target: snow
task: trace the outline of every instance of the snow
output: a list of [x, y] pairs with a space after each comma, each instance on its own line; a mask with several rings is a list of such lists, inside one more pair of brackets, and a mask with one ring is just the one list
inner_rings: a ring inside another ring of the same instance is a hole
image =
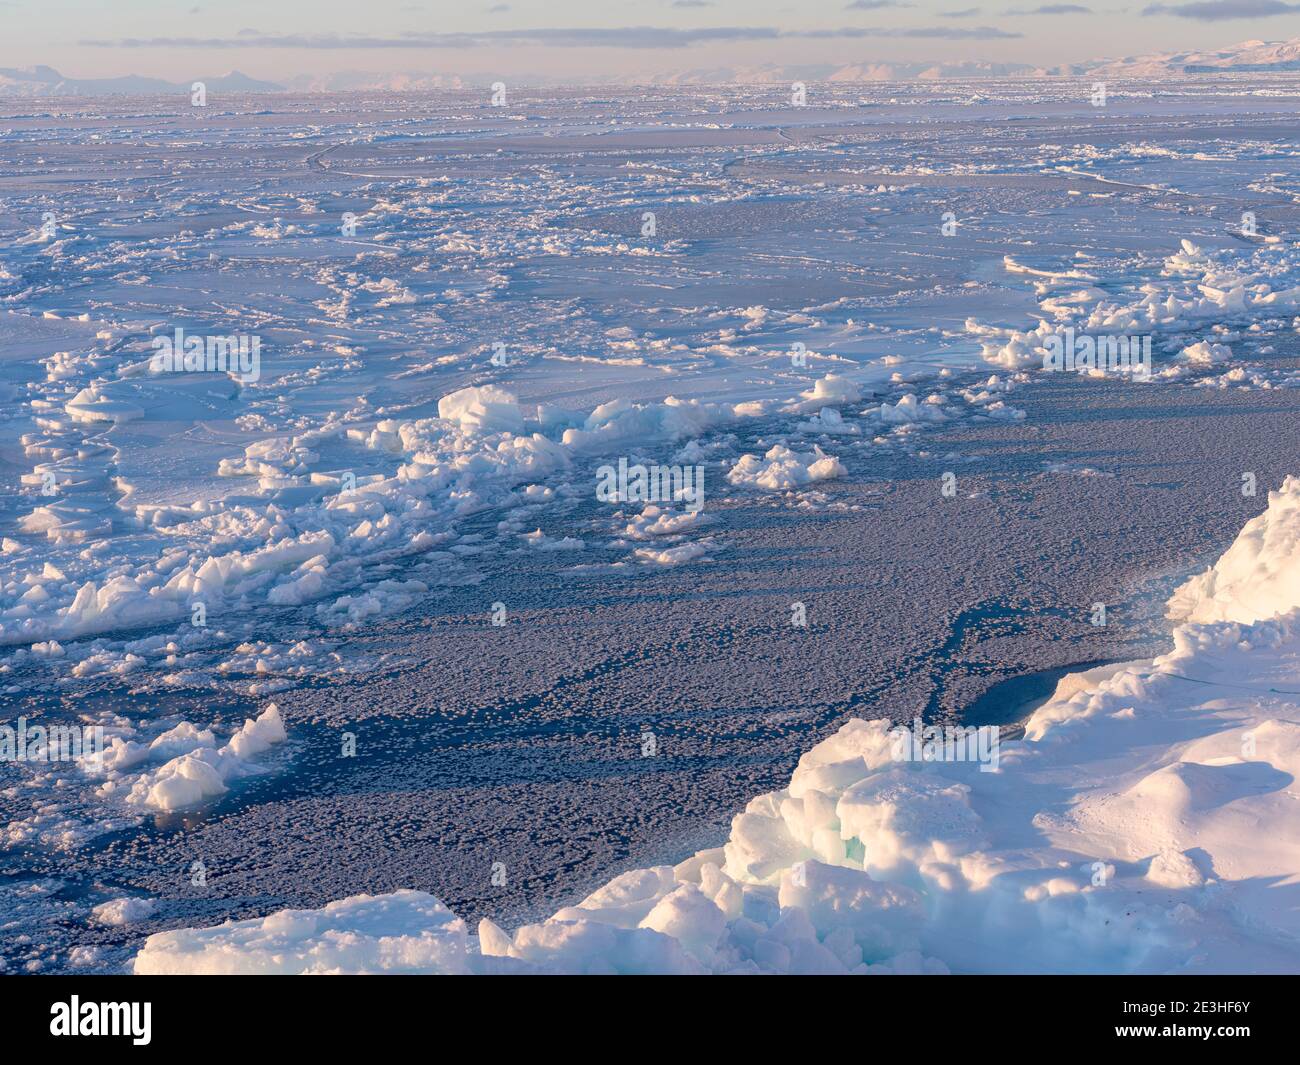
[[[438, 419], [380, 420], [370, 432], [348, 431], [351, 442], [394, 461], [392, 474], [358, 480], [355, 490], [344, 490], [335, 478], [321, 477], [307, 492], [295, 487], [320, 461], [318, 449], [340, 434], [324, 432], [272, 438], [247, 445], [241, 461], [222, 460], [222, 477], [258, 477], [265, 512], [228, 513], [196, 507], [184, 514], [141, 506], [136, 514], [147, 527], [167, 527], [178, 521], [191, 533], [206, 526], [220, 531], [220, 539], [246, 545], [224, 551], [201, 544], [159, 559], [138, 558], [79, 582], [62, 577], [42, 581], [6, 610], [0, 600], [0, 644], [76, 638], [133, 626], [188, 618], [196, 601], [210, 613], [236, 606], [246, 609], [262, 601], [281, 606], [304, 604], [348, 590], [317, 609], [325, 617], [343, 617], [351, 624], [365, 616], [401, 609], [415, 600], [384, 580], [359, 592], [351, 591], [345, 559], [420, 554], [434, 544], [425, 533], [431, 521], [446, 523], [503, 501], [514, 487], [568, 470], [578, 457], [655, 441], [673, 442], [757, 413], [762, 408], [674, 399], [642, 404], [621, 400], [600, 405], [572, 426], [553, 410], [528, 418], [513, 394], [496, 386], [461, 389], [441, 397]], [[31, 531], [63, 532], [70, 527], [56, 503], [35, 509], [26, 526]], [[581, 548], [580, 540], [562, 538], [548, 550]], [[409, 582], [412, 593], [427, 589]]]
[[[1180, 380], [1188, 370], [1203, 373], [1234, 363], [1234, 350], [1223, 339], [1234, 329], [1278, 331], [1282, 318], [1300, 309], [1300, 252], [1292, 245], [1263, 241], [1247, 252], [1234, 249], [1209, 251], [1184, 238], [1177, 251], [1165, 256], [1157, 273], [1143, 264], [1131, 264], [1104, 286], [1062, 294], [1084, 276], [1077, 271], [1037, 271], [1021, 267], [1008, 257], [1009, 272], [1036, 275], [1036, 293], [1042, 315], [1033, 329], [991, 326], [969, 317], [964, 325], [967, 334], [979, 340], [984, 360], [1009, 370], [1049, 368], [1050, 342], [1098, 344], [1097, 367], [1087, 367], [1094, 374], [1104, 373], [1101, 343], [1153, 338], [1157, 350], [1169, 353], [1153, 379]], [[1290, 382], [1289, 374], [1258, 375], [1262, 388]], [[1189, 343], [1185, 338], [1189, 333], [1203, 335]]]
[[1278, 491], [1270, 492], [1268, 509], [1248, 522], [1229, 549], [1213, 565], [1183, 585], [1170, 600], [1168, 616], [1176, 621], [1201, 623], [1236, 622], [1247, 625], [1285, 615], [1300, 607], [1300, 567], [1295, 560], [1300, 557], [1300, 477], [1288, 477]]
[[517, 435], [524, 431], [524, 418], [515, 397], [502, 389], [492, 386], [477, 388], [466, 388], [443, 397], [438, 404], [438, 418], [457, 424], [463, 432], [484, 431], [509, 432]]
[[755, 798], [734, 819], [726, 842], [680, 863], [624, 873], [577, 904], [510, 933], [485, 920], [474, 945], [434, 898], [414, 892], [348, 899], [315, 912], [289, 911], [213, 929], [156, 933], [134, 962], [136, 972], [286, 971], [491, 971], [489, 960], [526, 970], [591, 973], [1186, 972], [1295, 967], [1300, 916], [1292, 901], [1300, 867], [1300, 824], [1294, 816], [1300, 765], [1300, 478], [1290, 478], [1210, 570], [1185, 584], [1173, 597], [1173, 649], [1153, 660], [1097, 668], [1062, 678], [1054, 695], [1027, 719], [1023, 740], [1003, 740], [996, 772], [948, 756], [900, 761], [891, 722], [854, 720], [804, 754], [785, 789]]
[[[458, 973], [466, 970], [467, 936], [464, 923], [426, 893], [401, 891], [381, 897], [360, 896], [331, 903], [319, 910], [286, 910], [264, 919], [227, 923], [212, 929], [166, 931], [150, 938], [151, 950], [135, 959], [136, 974], [167, 974], [183, 971], [201, 971], [206, 974], [256, 973], [261, 974], [413, 973], [417, 972]], [[189, 968], [201, 957], [201, 970]]]
[[846, 471], [838, 459], [823, 452], [819, 446], [814, 446], [813, 452], [796, 452], [778, 443], [768, 450], [761, 459], [753, 454], [743, 455], [727, 474], [727, 480], [734, 485], [749, 485], [770, 490], [788, 490], [815, 482], [843, 476]]
[[896, 404], [882, 403], [876, 413], [884, 425], [905, 425], [926, 422], [932, 423], [945, 421], [946, 417], [937, 403], [918, 401], [914, 394], [907, 394], [900, 398]]
[[716, 546], [711, 540], [706, 539], [696, 542], [685, 543], [672, 547], [647, 547], [634, 549], [633, 556], [640, 561], [665, 566], [677, 565], [704, 557]]
[[[216, 746], [214, 732], [183, 721], [145, 745], [116, 735], [102, 752], [83, 761], [83, 768], [88, 775], [105, 778], [98, 791], [101, 797], [133, 807], [166, 812], [189, 808], [227, 792], [230, 782], [262, 771], [254, 759], [286, 740], [287, 735], [277, 706], [273, 702], [255, 719], [249, 719], [221, 747]], [[135, 773], [136, 768], [147, 764], [153, 767]]]
[[816, 381], [811, 389], [801, 392], [798, 400], [787, 405], [785, 409], [793, 413], [811, 413], [819, 411], [824, 408], [856, 402], [862, 398], [861, 387], [854, 381], [842, 375], [828, 374]]
[[1199, 366], [1209, 366], [1228, 361], [1232, 355], [1230, 347], [1225, 344], [1212, 343], [1207, 341], [1200, 341], [1182, 349], [1179, 353], [1178, 357]]
[[708, 523], [712, 519], [702, 510], [690, 510], [676, 511], [653, 504], [646, 504], [639, 514], [632, 516], [622, 531], [622, 535], [632, 540], [643, 540], [655, 537], [672, 535], [686, 531], [690, 531]]
[[112, 926], [121, 926], [137, 923], [146, 919], [154, 912], [157, 904], [155, 900], [137, 897], [121, 897], [100, 904], [94, 907], [91, 914], [92, 920], [100, 924]]

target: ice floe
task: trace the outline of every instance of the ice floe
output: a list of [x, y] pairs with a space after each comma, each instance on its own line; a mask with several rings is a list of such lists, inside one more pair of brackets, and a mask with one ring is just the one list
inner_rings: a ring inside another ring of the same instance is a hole
[[846, 470], [836, 457], [827, 454], [816, 444], [811, 452], [796, 452], [783, 445], [777, 444], [770, 448], [761, 458], [752, 454], [743, 455], [727, 474], [727, 481], [737, 485], [749, 485], [771, 490], [789, 490], [811, 483], [843, 476]]

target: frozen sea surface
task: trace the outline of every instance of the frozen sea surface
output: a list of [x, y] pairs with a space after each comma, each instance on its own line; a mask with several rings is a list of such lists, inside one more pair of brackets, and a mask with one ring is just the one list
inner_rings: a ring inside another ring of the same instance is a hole
[[[956, 717], [993, 684], [1051, 668], [1151, 654], [1163, 632], [1159, 609], [1173, 583], [1221, 551], [1295, 463], [1297, 339], [1285, 300], [1222, 335], [1230, 362], [1191, 368], [1174, 354], [1202, 334], [1173, 327], [1157, 362], [1179, 373], [1148, 385], [1025, 371], [986, 330], [1028, 330], [1060, 308], [1126, 295], [1165, 277], [1181, 241], [1288, 275], [1290, 246], [1261, 243], [1296, 224], [1297, 81], [1241, 78], [1142, 92], [1117, 84], [1101, 110], [1078, 83], [828, 87], [801, 110], [759, 91], [518, 95], [503, 112], [470, 95], [247, 99], [189, 110], [172, 101], [8, 104], [0, 114], [0, 435], [2, 719], [96, 720], [143, 744], [185, 720], [224, 739], [274, 701], [289, 739], [252, 759], [213, 801], [172, 810], [123, 800], [162, 755], [107, 782], [73, 767], [0, 766], [7, 961], [13, 967], [115, 966], [145, 932], [409, 886], [432, 892], [459, 914], [510, 923], [552, 911], [624, 868], [674, 860], [717, 841], [746, 799], [784, 783], [798, 755], [850, 716]], [[595, 467], [619, 459], [705, 466], [707, 501], [697, 520], [597, 501]], [[262, 344], [258, 379], [146, 372], [154, 335], [257, 335]], [[730, 476], [742, 457], [788, 446], [809, 470], [818, 445], [844, 472], [816, 482]], [[443, 396], [491, 385], [514, 397], [520, 425], [439, 419]], [[89, 922], [89, 907], [123, 895], [157, 898], [153, 911], [128, 925]], [[1095, 602], [1109, 604], [1109, 625], [1089, 623]], [[794, 602], [806, 604], [808, 627], [790, 625]]]

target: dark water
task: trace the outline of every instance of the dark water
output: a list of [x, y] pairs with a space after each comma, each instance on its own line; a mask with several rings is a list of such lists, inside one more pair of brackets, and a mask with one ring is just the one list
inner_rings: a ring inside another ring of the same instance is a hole
[[996, 684], [971, 703], [961, 717], [961, 724], [973, 726], [1022, 726], [1024, 721], [1050, 698], [1060, 680], [1067, 675], [1118, 662], [1123, 659], [1103, 659], [1078, 663], [1014, 677]]

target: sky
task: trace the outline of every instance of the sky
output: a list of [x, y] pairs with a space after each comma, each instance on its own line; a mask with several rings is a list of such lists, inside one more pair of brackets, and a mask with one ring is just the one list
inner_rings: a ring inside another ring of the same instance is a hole
[[53, 66], [66, 76], [79, 78], [139, 74], [179, 81], [234, 70], [272, 81], [342, 71], [545, 77], [655, 74], [723, 66], [925, 60], [1019, 62], [1048, 67], [1095, 58], [1221, 47], [1249, 39], [1279, 40], [1300, 37], [1300, 0], [1070, 0], [799, 0], [429, 0], [367, 0], [363, 3], [297, 0], [98, 0], [0, 0], [0, 67]]

